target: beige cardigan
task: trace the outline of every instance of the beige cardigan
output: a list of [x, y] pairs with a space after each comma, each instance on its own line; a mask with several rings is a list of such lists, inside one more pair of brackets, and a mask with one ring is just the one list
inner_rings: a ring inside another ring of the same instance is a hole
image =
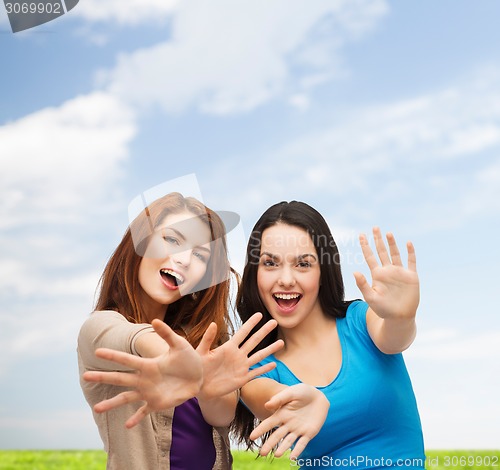
[[[126, 405], [102, 414], [92, 412], [107, 454], [107, 470], [170, 470], [170, 458], [171, 432], [174, 408], [158, 413], [151, 413], [132, 429], [125, 429], [125, 421], [141, 406], [141, 402]], [[128, 370], [122, 366], [97, 358], [94, 353], [97, 348], [105, 347], [137, 355], [135, 348], [135, 341], [140, 335], [154, 331], [150, 324], [134, 324], [126, 320], [120, 313], [113, 311], [98, 311], [91, 314], [82, 327], [78, 339], [78, 358], [81, 386], [86, 399], [91, 408], [98, 402], [112, 397], [125, 390], [125, 387], [87, 382], [82, 379], [82, 374], [89, 370]], [[217, 455], [213, 470], [226, 470], [232, 468], [232, 457], [230, 451], [227, 428], [213, 428], [215, 450]]]

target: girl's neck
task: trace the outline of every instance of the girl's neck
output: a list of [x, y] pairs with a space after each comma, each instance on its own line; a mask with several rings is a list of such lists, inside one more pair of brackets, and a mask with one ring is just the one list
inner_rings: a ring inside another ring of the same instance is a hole
[[284, 340], [285, 344], [284, 348], [277, 354], [277, 358], [281, 354], [285, 354], [305, 348], [313, 347], [322, 341], [326, 337], [330, 336], [332, 328], [335, 328], [335, 319], [326, 315], [319, 307], [316, 311], [310, 313], [301, 323], [294, 327], [286, 329], [282, 328], [279, 329], [278, 337]]
[[154, 319], [164, 320], [168, 306], [160, 304], [151, 299], [143, 290], [140, 294], [140, 307], [148, 323], [152, 323]]

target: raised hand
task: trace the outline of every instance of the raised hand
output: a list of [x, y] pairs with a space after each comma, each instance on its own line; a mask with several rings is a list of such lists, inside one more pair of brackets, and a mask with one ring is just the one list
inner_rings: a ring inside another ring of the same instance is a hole
[[165, 340], [169, 347], [166, 352], [156, 358], [143, 358], [130, 354], [105, 348], [97, 349], [95, 354], [99, 357], [125, 366], [133, 370], [133, 373], [125, 372], [112, 372], [88, 371], [83, 374], [83, 378], [88, 381], [128, 387], [133, 389], [119, 394], [112, 398], [102, 401], [94, 406], [94, 410], [98, 413], [102, 413], [126, 404], [141, 401], [145, 402], [125, 424], [127, 428], [131, 428], [140, 422], [142, 418], [152, 411], [158, 411], [177, 406], [198, 393], [202, 384], [203, 376], [202, 361], [189, 342], [175, 333], [163, 322], [159, 320], [153, 320], [152, 325], [156, 332]]
[[254, 327], [258, 324], [262, 317], [262, 313], [256, 313], [237, 331], [229, 341], [214, 349], [209, 350], [217, 331], [216, 324], [211, 323], [197, 349], [202, 361], [204, 381], [199, 396], [208, 400], [222, 396], [237, 390], [255, 377], [271, 370], [276, 366], [273, 362], [251, 370], [250, 367], [282, 348], [284, 344], [282, 340], [278, 340], [265, 348], [255, 353], [249, 357], [250, 352], [277, 326], [276, 320], [270, 320], [242, 344]]
[[381, 236], [380, 228], [375, 227], [373, 233], [380, 264], [372, 251], [364, 234], [360, 235], [360, 243], [364, 257], [371, 273], [372, 285], [369, 285], [364, 275], [358, 272], [354, 273], [357, 285], [370, 308], [381, 318], [393, 318], [397, 319], [414, 317], [419, 303], [419, 281], [416, 266], [416, 257], [414, 248], [411, 242], [407, 242], [408, 262], [408, 269], [403, 266], [400, 254], [393, 233], [387, 233], [387, 240], [389, 248], [389, 253]]
[[265, 456], [276, 446], [278, 446], [274, 453], [276, 457], [282, 456], [284, 452], [295, 444], [289, 458], [296, 459], [306, 447], [309, 442], [320, 430], [327, 416], [330, 405], [325, 395], [313, 386], [302, 383], [288, 387], [275, 395], [264, 405], [268, 410], [273, 411], [272, 415], [261, 422], [253, 431], [249, 437], [254, 441], [266, 433], [275, 429], [261, 447], [260, 454]]

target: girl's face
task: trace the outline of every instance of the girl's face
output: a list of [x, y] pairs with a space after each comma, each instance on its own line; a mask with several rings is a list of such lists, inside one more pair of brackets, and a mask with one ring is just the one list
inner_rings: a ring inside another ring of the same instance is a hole
[[138, 277], [141, 286], [148, 298], [144, 299], [148, 319], [159, 318], [163, 319], [166, 306], [178, 300], [184, 295], [192, 292], [205, 274], [211, 254], [211, 241], [209, 227], [191, 212], [187, 211], [175, 214], [169, 214], [155, 230], [149, 241], [148, 246], [140, 263]]
[[320, 265], [317, 253], [311, 238], [305, 230], [294, 226], [279, 223], [264, 230], [262, 235], [260, 260], [257, 272], [257, 281], [259, 294], [264, 304], [272, 317], [277, 320], [281, 328], [292, 328], [298, 325], [314, 311], [321, 312], [318, 296], [320, 284]]

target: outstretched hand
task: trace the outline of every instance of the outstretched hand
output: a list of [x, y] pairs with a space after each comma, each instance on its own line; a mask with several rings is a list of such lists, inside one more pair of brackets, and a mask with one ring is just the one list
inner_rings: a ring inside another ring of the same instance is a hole
[[254, 327], [258, 324], [262, 317], [262, 313], [256, 313], [236, 332], [230, 340], [211, 351], [210, 347], [215, 337], [217, 329], [216, 323], [211, 324], [205, 333], [197, 349], [203, 365], [203, 385], [199, 397], [208, 400], [226, 395], [240, 388], [255, 377], [271, 370], [275, 367], [275, 363], [270, 363], [251, 370], [250, 367], [282, 348], [284, 344], [282, 340], [278, 340], [265, 348], [249, 356], [250, 352], [277, 326], [276, 320], [270, 320], [242, 344]]
[[201, 359], [189, 342], [172, 331], [170, 327], [160, 320], [153, 320], [152, 325], [158, 335], [162, 337], [170, 348], [161, 355], [154, 358], [143, 358], [130, 354], [105, 348], [97, 349], [95, 354], [99, 357], [122, 365], [134, 370], [134, 373], [124, 372], [111, 372], [87, 371], [82, 375], [86, 381], [110, 384], [132, 388], [94, 406], [94, 410], [98, 413], [102, 413], [126, 404], [141, 401], [145, 402], [126, 423], [126, 428], [131, 428], [140, 422], [150, 412], [162, 410], [177, 406], [197, 394], [202, 384], [203, 374]]
[[254, 440], [275, 429], [261, 447], [260, 454], [266, 456], [274, 447], [278, 446], [274, 453], [276, 457], [282, 456], [286, 450], [293, 447], [290, 459], [297, 459], [309, 442], [320, 430], [327, 416], [330, 404], [325, 395], [315, 387], [302, 383], [288, 387], [275, 395], [264, 406], [274, 414], [262, 421], [251, 433], [250, 438]]
[[400, 254], [393, 233], [387, 233], [387, 240], [389, 248], [388, 253], [381, 235], [380, 229], [375, 227], [373, 233], [380, 265], [372, 251], [364, 234], [360, 235], [360, 243], [365, 260], [370, 270], [372, 281], [372, 286], [369, 285], [364, 275], [358, 272], [354, 273], [357, 285], [370, 308], [381, 318], [405, 318], [415, 316], [419, 301], [419, 281], [416, 266], [416, 256], [412, 242], [407, 242], [408, 262], [408, 269], [403, 266]]

